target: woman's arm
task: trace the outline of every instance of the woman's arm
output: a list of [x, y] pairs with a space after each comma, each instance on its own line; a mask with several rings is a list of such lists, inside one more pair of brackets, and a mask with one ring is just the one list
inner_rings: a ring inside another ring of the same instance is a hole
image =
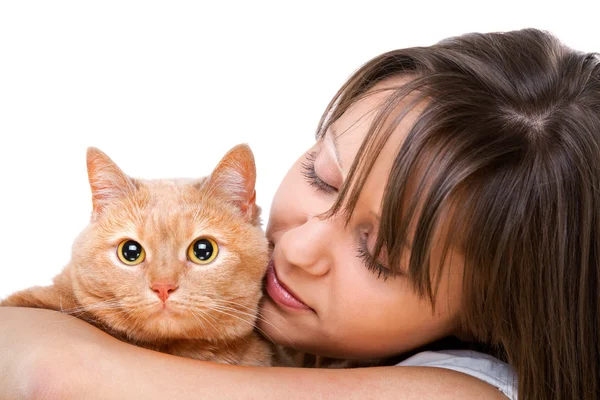
[[453, 371], [435, 368], [387, 367], [339, 370], [244, 367], [221, 365], [176, 357], [139, 348], [119, 341], [83, 321], [53, 311], [21, 308], [0, 308], [0, 387], [8, 389], [2, 393], [3, 398], [118, 399], [204, 399], [251, 398], [289, 400], [297, 398], [358, 399], [372, 398], [385, 399], [482, 399], [505, 398], [498, 390], [475, 378]]

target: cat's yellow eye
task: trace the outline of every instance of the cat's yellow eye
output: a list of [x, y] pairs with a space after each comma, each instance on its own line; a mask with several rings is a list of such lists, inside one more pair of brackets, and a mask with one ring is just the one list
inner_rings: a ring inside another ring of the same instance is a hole
[[217, 243], [213, 239], [207, 238], [198, 238], [189, 246], [188, 251], [188, 256], [189, 260], [197, 264], [203, 265], [207, 264], [211, 262], [218, 256], [219, 250]]
[[133, 240], [128, 239], [121, 242], [118, 247], [117, 252], [118, 257], [120, 261], [127, 265], [133, 266], [142, 263], [145, 259], [145, 252], [142, 246], [137, 242]]

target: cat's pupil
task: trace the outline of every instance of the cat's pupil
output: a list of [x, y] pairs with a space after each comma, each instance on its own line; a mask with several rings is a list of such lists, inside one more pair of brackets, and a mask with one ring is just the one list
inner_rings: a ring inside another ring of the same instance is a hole
[[129, 240], [123, 245], [122, 250], [122, 254], [127, 261], [133, 262], [137, 260], [140, 256], [142, 251], [142, 246], [138, 243], [132, 240]]
[[194, 254], [199, 260], [203, 261], [209, 259], [213, 253], [214, 249], [212, 244], [206, 239], [200, 239], [195, 242], [193, 248]]

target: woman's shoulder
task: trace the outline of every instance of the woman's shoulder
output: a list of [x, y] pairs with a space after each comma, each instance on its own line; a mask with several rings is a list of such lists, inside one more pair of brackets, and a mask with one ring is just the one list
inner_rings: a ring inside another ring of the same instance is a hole
[[517, 378], [516, 373], [510, 365], [490, 355], [472, 350], [439, 350], [435, 351], [426, 351], [420, 352], [395, 365], [405, 366], [434, 367], [448, 369], [463, 373], [479, 379], [497, 388], [510, 399], [517, 399]]

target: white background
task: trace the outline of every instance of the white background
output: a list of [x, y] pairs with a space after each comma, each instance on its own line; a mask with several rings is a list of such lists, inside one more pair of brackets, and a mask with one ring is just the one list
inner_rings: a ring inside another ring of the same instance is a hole
[[37, 284], [47, 284], [69, 260], [71, 243], [90, 218], [91, 203], [85, 165], [85, 149], [96, 145], [114, 159], [128, 175], [145, 178], [206, 176], [229, 147], [247, 141], [256, 154], [258, 173], [258, 201], [268, 215], [270, 200], [288, 167], [313, 141], [315, 127], [325, 106], [345, 79], [364, 62], [386, 50], [417, 45], [430, 45], [446, 37], [473, 31], [493, 31], [535, 27], [552, 31], [567, 44], [583, 51], [600, 51], [596, 1], [533, 2], [529, 1], [423, 1], [303, 2], [215, 1], [52, 1], [0, 0], [0, 298], [14, 291]]

